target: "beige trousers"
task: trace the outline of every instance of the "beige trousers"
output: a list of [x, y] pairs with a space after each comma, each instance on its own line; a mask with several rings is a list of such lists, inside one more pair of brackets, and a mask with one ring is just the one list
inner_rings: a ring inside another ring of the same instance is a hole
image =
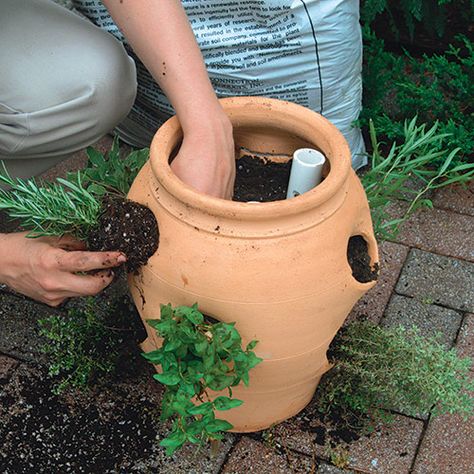
[[48, 0], [0, 0], [0, 156], [11, 175], [25, 177], [39, 174], [74, 152], [93, 143], [116, 126], [125, 118], [133, 104], [136, 93], [136, 74], [134, 62], [126, 53], [121, 43], [86, 20]]

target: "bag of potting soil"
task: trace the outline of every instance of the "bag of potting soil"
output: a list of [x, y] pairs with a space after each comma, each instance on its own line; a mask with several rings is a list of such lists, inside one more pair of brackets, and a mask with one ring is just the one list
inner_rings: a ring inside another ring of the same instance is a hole
[[[349, 143], [353, 158], [353, 167], [357, 169], [365, 163], [363, 139], [359, 128], [352, 126], [361, 109], [362, 85], [361, 81], [362, 43], [359, 22], [359, 2], [355, 0], [181, 0], [204, 57], [209, 75], [218, 97], [241, 96], [266, 96], [295, 102], [319, 112], [337, 126]], [[99, 0], [74, 0], [76, 8], [100, 27], [107, 30], [124, 43], [129, 53], [136, 59], [138, 68], [138, 96], [129, 120], [147, 129], [149, 140], [157, 128], [174, 113], [171, 105], [146, 69], [137, 58]], [[133, 143], [133, 137], [129, 136], [132, 145], [143, 146], [143, 143]], [[123, 138], [127, 141], [126, 130]]]

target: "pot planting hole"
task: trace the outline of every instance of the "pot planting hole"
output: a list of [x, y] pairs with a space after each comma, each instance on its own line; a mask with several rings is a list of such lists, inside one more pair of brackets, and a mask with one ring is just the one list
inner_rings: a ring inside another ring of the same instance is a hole
[[371, 266], [371, 259], [368, 250], [368, 245], [365, 239], [361, 235], [351, 236], [348, 243], [347, 254], [348, 261], [351, 268], [353, 277], [360, 283], [365, 283], [376, 280], [378, 278], [379, 264], [375, 263]]

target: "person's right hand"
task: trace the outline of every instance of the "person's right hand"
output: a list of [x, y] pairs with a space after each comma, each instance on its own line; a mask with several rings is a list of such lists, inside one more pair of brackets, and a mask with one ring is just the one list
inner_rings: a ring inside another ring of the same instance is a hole
[[[59, 238], [53, 237], [27, 238], [25, 233], [14, 233], [10, 234], [0, 234], [0, 283], [4, 283], [14, 290], [36, 300], [56, 307], [69, 297], [95, 295], [112, 282], [114, 275], [111, 269], [120, 265], [126, 261], [126, 256], [120, 252], [94, 252], [84, 251], [84, 243], [67, 236]], [[86, 273], [95, 270], [94, 274]]]
[[185, 183], [191, 186], [196, 190], [208, 195], [225, 199], [232, 199], [235, 179], [235, 153], [231, 122], [222, 110], [218, 103], [215, 111], [209, 110], [204, 118], [196, 121], [191, 129], [185, 130], [182, 144], [178, 153], [171, 164], [171, 168], [178, 177]]

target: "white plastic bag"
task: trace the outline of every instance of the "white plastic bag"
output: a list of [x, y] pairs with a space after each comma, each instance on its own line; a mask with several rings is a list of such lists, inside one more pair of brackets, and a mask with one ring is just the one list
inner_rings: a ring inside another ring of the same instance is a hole
[[[183, 4], [204, 57], [210, 78], [219, 97], [255, 95], [278, 98], [298, 103], [321, 113], [339, 128], [349, 143], [353, 157], [353, 167], [357, 169], [366, 163], [364, 144], [360, 130], [352, 124], [358, 117], [361, 107], [362, 85], [361, 78], [362, 56], [362, 43], [359, 22], [359, 2], [355, 0], [237, 0], [230, 1], [210, 0], [181, 0]], [[174, 112], [171, 105], [144, 67], [139, 62], [138, 73], [139, 90], [136, 104], [131, 115], [132, 120], [154, 130]], [[75, 1], [80, 11], [123, 41], [123, 37], [98, 0]]]

